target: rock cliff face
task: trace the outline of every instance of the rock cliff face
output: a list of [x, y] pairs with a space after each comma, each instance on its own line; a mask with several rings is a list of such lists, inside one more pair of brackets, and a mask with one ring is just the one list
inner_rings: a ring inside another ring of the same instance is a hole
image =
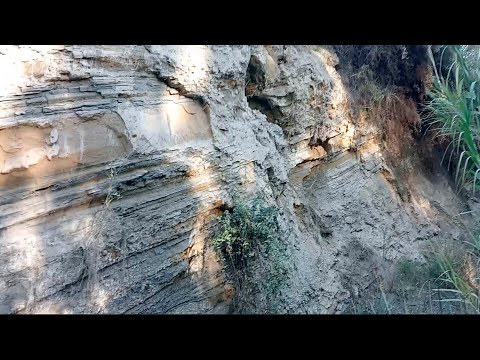
[[464, 224], [449, 217], [465, 208], [450, 188], [447, 177], [425, 170], [416, 159], [417, 150], [409, 125], [419, 119], [414, 109], [396, 123], [371, 121], [366, 113], [353, 115], [349, 93], [336, 69], [339, 60], [332, 48], [316, 46], [3, 46], [0, 50], [0, 313], [227, 313], [230, 309], [232, 293], [210, 241], [218, 218], [236, 195], [248, 199], [262, 192], [278, 209], [282, 240], [287, 243], [291, 274], [283, 292], [279, 293], [280, 311], [288, 313], [332, 313], [346, 311], [352, 298], [375, 286], [378, 273], [386, 280], [395, 263], [404, 258], [422, 262], [421, 252], [430, 240], [460, 237]]

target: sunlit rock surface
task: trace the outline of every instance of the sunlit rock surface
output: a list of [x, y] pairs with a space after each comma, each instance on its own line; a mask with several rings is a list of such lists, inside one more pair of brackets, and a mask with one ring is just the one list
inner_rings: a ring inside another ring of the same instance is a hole
[[399, 188], [376, 139], [381, 129], [365, 120], [351, 116], [348, 94], [336, 70], [338, 59], [332, 50], [315, 46], [4, 46], [0, 47], [0, 274], [0, 313], [225, 313], [230, 311], [232, 292], [210, 243], [215, 222], [234, 195], [247, 198], [261, 192], [280, 209], [281, 240], [288, 244], [291, 273], [289, 282], [278, 296], [282, 313], [342, 313], [354, 289], [361, 291], [374, 283], [373, 268], [381, 270], [402, 257], [419, 260], [422, 247], [435, 236], [458, 236], [460, 225], [446, 225], [439, 207], [452, 214], [462, 206], [443, 178], [434, 181], [415, 170], [410, 173], [414, 191]]

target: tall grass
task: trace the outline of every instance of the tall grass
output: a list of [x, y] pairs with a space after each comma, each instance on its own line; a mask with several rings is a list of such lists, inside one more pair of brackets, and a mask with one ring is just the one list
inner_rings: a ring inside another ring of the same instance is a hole
[[468, 248], [460, 263], [444, 253], [436, 253], [435, 259], [441, 273], [437, 280], [444, 286], [436, 290], [442, 294], [443, 299], [437, 301], [453, 303], [459, 303], [464, 305], [465, 312], [472, 312], [480, 315], [480, 236], [478, 236], [471, 242], [467, 242]]
[[[448, 168], [450, 168], [453, 156], [456, 162], [455, 179], [458, 189], [471, 187], [474, 196], [480, 185], [480, 157], [479, 150], [480, 128], [480, 90], [479, 86], [480, 74], [480, 52], [478, 47], [470, 46], [449, 45], [444, 47], [441, 53], [439, 69], [437, 69], [431, 51], [430, 53], [435, 72], [435, 77], [432, 88], [429, 93], [430, 99], [426, 107], [428, 115], [426, 119], [429, 123], [429, 129], [437, 132], [436, 136], [450, 140], [442, 159], [442, 163], [449, 154]], [[443, 62], [445, 58], [450, 59], [446, 67]]]
[[[437, 131], [436, 136], [447, 140], [448, 144], [442, 159], [442, 164], [448, 156], [448, 169], [455, 161], [454, 175], [458, 190], [462, 189], [471, 190], [474, 197], [480, 186], [480, 84], [480, 46], [447, 45], [440, 51], [440, 59], [438, 69], [431, 51], [429, 51], [430, 59], [433, 65], [435, 74], [432, 88], [429, 93], [430, 99], [426, 106], [428, 127], [431, 131]], [[472, 312], [480, 314], [480, 238], [477, 234], [472, 241], [467, 243], [467, 251], [457, 258], [453, 258], [447, 254], [439, 252], [435, 254], [436, 264], [440, 272], [437, 280], [442, 284], [438, 290], [443, 298], [437, 301], [463, 304], [465, 312]]]

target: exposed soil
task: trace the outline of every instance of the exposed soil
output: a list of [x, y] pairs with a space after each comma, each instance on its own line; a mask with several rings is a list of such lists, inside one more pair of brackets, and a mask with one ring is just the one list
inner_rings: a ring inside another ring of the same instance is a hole
[[[391, 181], [404, 202], [410, 203], [421, 194], [430, 193], [436, 203], [455, 203], [453, 192], [455, 186], [446, 166], [441, 166], [441, 160], [447, 144], [440, 139], [434, 139], [434, 132], [425, 132], [426, 126], [420, 121], [426, 94], [431, 84], [431, 69], [427, 63], [426, 46], [356, 46], [334, 46], [340, 60], [337, 68], [349, 90], [353, 106], [352, 112], [358, 119], [364, 111], [364, 118], [382, 129], [378, 139], [387, 163], [393, 174], [387, 174], [387, 180]], [[393, 264], [377, 256], [359, 243], [351, 243], [345, 251], [353, 261], [349, 276], [345, 277], [345, 286], [352, 289], [351, 301], [345, 313], [419, 313], [448, 314], [465, 312], [464, 306], [442, 305], [440, 293], [435, 289], [441, 284], [434, 281], [435, 276], [432, 271], [431, 248], [425, 248], [423, 261], [416, 262], [405, 259]], [[457, 252], [462, 246], [460, 239], [441, 240], [432, 238], [430, 246], [446, 246]], [[383, 94], [377, 100], [374, 93], [377, 89]], [[359, 287], [358, 277], [365, 278], [359, 283], [364, 284], [363, 289]], [[452, 214], [444, 214], [436, 213], [438, 217], [444, 215], [451, 218]], [[467, 241], [466, 236], [461, 233], [460, 238]], [[472, 225], [468, 218], [461, 219]]]

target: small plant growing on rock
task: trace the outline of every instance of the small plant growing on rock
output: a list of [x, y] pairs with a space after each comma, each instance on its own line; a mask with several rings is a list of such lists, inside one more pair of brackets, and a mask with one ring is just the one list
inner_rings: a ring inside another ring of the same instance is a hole
[[221, 229], [214, 238], [213, 244], [223, 260], [227, 272], [235, 286], [237, 299], [244, 305], [252, 301], [252, 295], [256, 293], [262, 293], [270, 311], [275, 309], [275, 297], [286, 278], [286, 249], [279, 239], [276, 208], [267, 206], [261, 198], [257, 197], [249, 204], [236, 200], [232, 211], [226, 211], [220, 220]]
[[104, 201], [105, 206], [108, 208], [111, 203], [115, 200], [121, 199], [121, 195], [118, 190], [114, 189], [114, 180], [117, 175], [117, 170], [113, 168], [111, 168], [109, 174], [110, 181], [106, 197]]

